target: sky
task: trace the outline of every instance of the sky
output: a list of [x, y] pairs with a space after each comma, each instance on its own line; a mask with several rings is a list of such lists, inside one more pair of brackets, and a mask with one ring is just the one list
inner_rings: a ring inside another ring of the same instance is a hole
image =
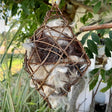
[[[9, 28], [10, 27], [5, 25], [5, 21], [2, 19], [3, 13], [2, 11], [0, 14], [0, 33], [1, 33], [8, 30]], [[0, 7], [0, 10], [2, 10], [2, 7]]]
[[5, 32], [3, 31], [8, 31], [9, 28], [10, 27], [5, 25], [5, 21], [2, 19], [0, 19], [0, 33]]
[[[3, 31], [8, 31], [10, 27], [9, 24], [10, 23], [9, 20], [6, 26], [5, 24], [5, 20], [4, 19], [0, 19], [0, 33], [5, 32]], [[17, 15], [11, 18], [13, 19], [10, 20], [16, 20], [14, 19], [18, 20], [19, 18], [19, 16]], [[3, 15], [0, 13], [0, 18], [3, 18], [1, 16]], [[16, 29], [17, 29], [17, 28], [16, 27]]]

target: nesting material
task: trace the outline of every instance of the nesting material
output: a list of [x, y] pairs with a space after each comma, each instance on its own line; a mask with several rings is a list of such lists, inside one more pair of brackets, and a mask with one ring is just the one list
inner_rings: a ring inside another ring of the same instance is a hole
[[29, 42], [28, 42], [23, 45], [26, 49], [25, 60], [25, 70], [30, 74], [31, 78], [31, 86], [36, 88], [38, 91], [48, 103], [50, 107], [55, 108], [61, 104], [66, 104], [67, 102], [66, 97], [67, 99], [67, 95], [70, 90], [71, 86], [75, 84], [85, 72], [90, 64], [90, 61], [85, 52], [81, 44], [76, 38], [73, 32], [71, 27], [68, 25], [68, 21], [65, 19], [60, 10], [57, 6], [58, 5], [54, 4], [51, 9], [51, 10], [46, 13], [46, 16], [44, 21], [40, 28], [37, 29], [34, 34], [29, 40]]

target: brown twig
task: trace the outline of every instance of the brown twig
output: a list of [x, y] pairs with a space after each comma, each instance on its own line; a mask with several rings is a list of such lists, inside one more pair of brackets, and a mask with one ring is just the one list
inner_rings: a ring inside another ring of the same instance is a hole
[[85, 97], [84, 101], [82, 101], [79, 105], [77, 110], [79, 110], [76, 112], [81, 111], [79, 109], [82, 104], [88, 99], [86, 98]]
[[105, 29], [112, 28], [112, 23], [108, 23], [99, 25], [89, 26], [84, 26], [80, 28], [80, 31], [83, 32], [88, 31], [101, 29]]
[[[80, 31], [75, 33], [76, 37], [77, 36], [79, 35], [83, 32], [85, 32], [85, 30], [83, 31], [83, 28], [87, 27], [86, 28], [89, 27], [93, 27], [92, 25], [94, 25], [94, 26], [95, 27], [100, 25], [95, 25], [96, 24], [102, 21], [102, 19], [95, 21], [89, 24], [88, 26], [84, 26], [80, 28]], [[108, 24], [112, 24], [112, 20], [108, 20], [110, 21], [106, 21], [103, 25]], [[90, 30], [88, 30], [90, 29], [88, 28], [87, 32], [88, 31], [92, 31]], [[96, 30], [98, 29], [94, 29], [92, 30]], [[112, 27], [111, 26], [111, 28], [112, 28]], [[102, 28], [101, 27], [101, 29], [102, 29]]]
[[102, 78], [99, 82], [95, 92], [92, 99], [94, 99], [95, 95], [96, 95], [100, 85], [102, 81]]

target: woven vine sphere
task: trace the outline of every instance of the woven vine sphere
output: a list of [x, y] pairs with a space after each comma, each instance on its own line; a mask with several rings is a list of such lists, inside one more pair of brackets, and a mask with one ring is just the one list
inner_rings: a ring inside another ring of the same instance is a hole
[[65, 98], [70, 90], [71, 86], [75, 84], [80, 78], [84, 73], [88, 67], [90, 63], [89, 59], [86, 54], [81, 44], [76, 38], [73, 32], [71, 27], [68, 25], [68, 21], [66, 20], [57, 6], [58, 5], [54, 5], [51, 9], [51, 10], [46, 13], [46, 16], [44, 21], [40, 28], [37, 29], [32, 37], [30, 38], [28, 44], [27, 42], [25, 48], [26, 46], [25, 66], [26, 71], [30, 74], [31, 78], [31, 85], [37, 89], [40, 94], [41, 94], [51, 107], [55, 108], [57, 106], [53, 105], [54, 101], [61, 97]]

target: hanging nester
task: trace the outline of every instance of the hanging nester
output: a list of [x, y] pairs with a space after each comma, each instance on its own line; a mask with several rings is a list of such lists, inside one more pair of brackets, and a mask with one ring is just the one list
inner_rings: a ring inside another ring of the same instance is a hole
[[57, 4], [54, 4], [51, 9], [51, 10], [46, 13], [46, 16], [44, 21], [42, 25], [35, 31], [34, 35], [30, 38], [28, 43], [26, 43], [27, 50], [25, 56], [25, 70], [30, 74], [31, 78], [31, 82], [34, 86], [44, 98], [51, 106], [51, 108], [53, 103], [51, 97], [56, 96], [61, 96], [65, 95], [65, 97], [70, 90], [71, 86], [75, 84], [85, 72], [90, 64], [90, 61], [84, 50], [84, 49], [81, 44], [77, 39], [73, 32], [72, 28], [69, 26], [68, 22], [58, 7]]

